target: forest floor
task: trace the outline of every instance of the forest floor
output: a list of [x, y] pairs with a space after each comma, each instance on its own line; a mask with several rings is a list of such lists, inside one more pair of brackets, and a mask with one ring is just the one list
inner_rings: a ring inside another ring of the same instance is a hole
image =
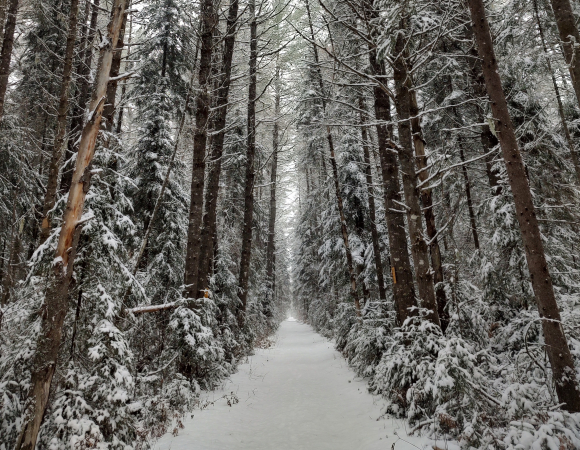
[[307, 325], [290, 319], [283, 322], [270, 348], [257, 350], [226, 382], [222, 389], [210, 393], [200, 410], [196, 410], [183, 421], [184, 428], [175, 436], [168, 432], [156, 445], [157, 450], [377, 450], [413, 450], [431, 448], [432, 443], [423, 438], [408, 436], [408, 428], [403, 421], [382, 415], [383, 400], [368, 393], [365, 381], [355, 376], [342, 356], [333, 347], [333, 343], [316, 333]]

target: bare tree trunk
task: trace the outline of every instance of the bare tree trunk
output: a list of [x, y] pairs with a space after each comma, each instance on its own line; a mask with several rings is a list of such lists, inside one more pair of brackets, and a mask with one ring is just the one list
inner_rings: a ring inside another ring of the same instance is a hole
[[210, 109], [210, 96], [209, 91], [212, 55], [213, 51], [213, 34], [218, 21], [214, 8], [214, 0], [204, 0], [201, 16], [202, 25], [199, 76], [199, 93], [196, 100], [196, 111], [195, 116], [196, 124], [194, 140], [192, 178], [191, 187], [191, 201], [189, 214], [188, 235], [185, 269], [185, 298], [193, 299], [197, 298], [197, 289], [200, 249], [200, 238], [202, 215], [207, 132]]
[[[327, 139], [329, 145], [330, 159], [334, 180], [335, 191], [341, 224], [341, 231], [346, 255], [350, 281], [351, 295], [353, 299], [357, 316], [360, 317], [361, 315], [360, 301], [358, 295], [355, 269], [353, 265], [352, 254], [349, 242], [342, 198], [340, 191], [340, 185], [338, 177], [338, 171], [335, 156], [334, 145], [330, 127], [326, 125]], [[324, 96], [324, 88], [322, 75], [319, 61], [318, 50], [314, 41], [314, 32], [310, 10], [309, 1], [305, 0], [306, 7], [309, 23], [311, 39], [313, 44], [313, 48], [316, 66], [317, 76], [321, 92], [323, 110], [326, 111], [326, 100]]]
[[245, 316], [247, 308], [247, 295], [251, 255], [252, 237], [252, 230], [254, 203], [254, 194], [253, 194], [255, 175], [255, 170], [254, 163], [256, 147], [256, 99], [257, 69], [257, 23], [255, 11], [255, 0], [250, 0], [248, 6], [250, 17], [250, 45], [249, 74], [250, 76], [249, 85], [247, 127], [247, 142], [246, 165], [245, 187], [244, 194], [244, 212], [242, 234], [242, 244], [239, 277], [239, 297], [242, 305], [238, 315], [238, 321], [241, 328], [245, 323]]
[[52, 379], [56, 368], [64, 321], [68, 308], [68, 292], [73, 270], [76, 249], [82, 226], [82, 217], [85, 198], [90, 185], [92, 160], [94, 155], [96, 139], [99, 131], [109, 75], [115, 46], [116, 46], [125, 6], [124, 0], [115, 0], [112, 6], [112, 14], [108, 26], [106, 38], [100, 48], [99, 62], [97, 67], [94, 86], [91, 98], [89, 117], [82, 132], [77, 159], [54, 260], [53, 272], [41, 312], [41, 328], [32, 365], [31, 387], [28, 397], [22, 429], [15, 450], [34, 450], [48, 400]]
[[462, 163], [462, 170], [464, 181], [465, 191], [467, 200], [468, 210], [470, 221], [471, 228], [474, 241], [474, 245], [477, 250], [481, 249], [480, 248], [475, 215], [472, 201], [470, 184], [467, 169], [465, 162], [465, 157], [461, 140], [461, 137], [459, 137], [459, 150], [460, 156]]
[[11, 58], [13, 49], [15, 28], [19, 4], [19, 0], [10, 0], [7, 12], [7, 17], [2, 44], [2, 49], [0, 55], [0, 122], [2, 121], [4, 113], [5, 98], [9, 79]]
[[7, 0], [0, 0], [0, 46], [2, 45], [4, 28], [5, 24], [6, 18]]
[[277, 66], [276, 71], [274, 119], [272, 142], [273, 149], [270, 176], [270, 199], [269, 212], [268, 239], [266, 253], [266, 279], [268, 291], [266, 302], [263, 306], [263, 312], [268, 317], [272, 317], [272, 304], [275, 279], [275, 266], [274, 262], [275, 254], [275, 235], [276, 213], [277, 209], [276, 200], [277, 174], [278, 151], [279, 141], [279, 127], [278, 120], [280, 113], [280, 88], [279, 84], [280, 74], [280, 70]]
[[366, 126], [366, 119], [363, 112], [366, 112], [366, 106], [362, 97], [363, 96], [359, 96], [359, 103], [361, 127], [361, 132], [366, 181], [368, 197], [370, 225], [374, 256], [377, 275], [377, 281], [379, 292], [379, 297], [382, 301], [386, 301], [386, 292], [384, 278], [383, 265], [382, 261], [379, 241], [379, 237], [376, 224], [376, 215], [375, 198], [369, 148], [370, 144]]
[[[99, 11], [100, 0], [93, 0], [92, 2], [88, 2], [87, 5], [91, 5], [91, 14], [89, 28], [86, 32], [84, 46], [84, 50], [77, 66], [78, 82], [78, 87], [77, 102], [73, 110], [67, 149], [66, 156], [67, 161], [75, 154], [75, 143], [82, 130], [84, 117], [84, 112], [90, 95], [89, 88], [89, 81], [90, 69], [93, 57], [93, 42], [95, 37]], [[74, 165], [71, 165], [63, 170], [60, 185], [60, 192], [64, 193], [68, 192], [71, 184]]]
[[[444, 288], [441, 284], [444, 280], [441, 252], [438, 241], [435, 214], [433, 207], [432, 190], [427, 187], [421, 189], [421, 197], [426, 225], [427, 236], [429, 239], [429, 246], [431, 259], [433, 270], [433, 280], [436, 288], [435, 293], [436, 297], [438, 314], [441, 324], [442, 331], [445, 332], [449, 323], [449, 314], [446, 308], [447, 304], [447, 300]], [[428, 163], [425, 151], [425, 143], [420, 122], [418, 104], [415, 90], [410, 92], [410, 104], [411, 122], [418, 174], [418, 178], [421, 183], [426, 182], [429, 177]]]
[[559, 115], [564, 133], [570, 152], [576, 175], [577, 184], [580, 184], [580, 165], [576, 151], [566, 120], [562, 101], [559, 88], [556, 79], [551, 63], [545, 39], [542, 25], [540, 20], [537, 2], [537, 0], [533, 0], [534, 11], [543, 48], [546, 60], [547, 67], [550, 73], [557, 101]]
[[[531, 280], [541, 318], [544, 337], [546, 344], [545, 348], [551, 365], [559, 401], [565, 404], [564, 409], [573, 412], [580, 412], [580, 393], [577, 389], [573, 359], [566, 341], [546, 259], [541, 235], [523, 162], [518, 145], [499, 74], [499, 70], [494, 51], [491, 34], [484, 7], [483, 0], [468, 0], [469, 7], [479, 54], [483, 62], [483, 72], [500, 143], [514, 200]], [[561, 0], [552, 0], [557, 4]]]
[[564, 58], [569, 68], [572, 84], [578, 101], [580, 104], [580, 33], [576, 24], [572, 8], [569, 0], [551, 0], [551, 3], [563, 48]]
[[66, 130], [69, 105], [69, 90], [72, 76], [73, 60], [76, 38], [79, 4], [79, 0], [71, 0], [64, 64], [61, 84], [55, 136], [53, 146], [43, 207], [43, 217], [41, 226], [40, 243], [44, 243], [49, 236], [51, 231], [51, 220], [49, 214], [56, 202], [57, 189], [58, 185], [58, 178], [64, 147], [64, 142]]
[[205, 193], [205, 211], [202, 221], [200, 257], [198, 276], [198, 292], [208, 288], [213, 258], [212, 256], [214, 247], [217, 240], [217, 203], [219, 192], [219, 184], [223, 152], [226, 122], [228, 107], [229, 91], [231, 80], [232, 61], [237, 31], [239, 0], [232, 0], [229, 7], [224, 43], [221, 72], [219, 79], [213, 125], [216, 132], [211, 143], [211, 151], [206, 192]]
[[[433, 282], [433, 276], [430, 269], [427, 243], [424, 238], [423, 231], [421, 208], [419, 200], [419, 190], [417, 186], [417, 176], [415, 168], [413, 149], [413, 140], [410, 120], [411, 116], [411, 100], [407, 82], [409, 74], [404, 55], [405, 51], [405, 45], [404, 34], [400, 31], [396, 39], [394, 52], [397, 56], [394, 62], [394, 75], [396, 94], [396, 102], [398, 117], [399, 140], [401, 145], [398, 153], [402, 171], [403, 190], [408, 211], [407, 218], [416, 278], [420, 297], [422, 302], [421, 306], [429, 310], [428, 319], [440, 326]], [[405, 19], [401, 19], [401, 31], [406, 28]]]
[[[399, 171], [396, 156], [396, 152], [392, 140], [392, 127], [385, 124], [392, 121], [390, 99], [383, 86], [387, 81], [384, 63], [379, 59], [376, 47], [369, 45], [369, 61], [370, 71], [376, 80], [376, 84], [373, 88], [375, 117], [377, 121], [376, 129], [382, 178], [383, 177], [385, 213], [389, 239], [390, 257], [390, 268], [393, 285], [393, 293], [398, 325], [402, 325], [406, 319], [412, 315], [411, 308], [416, 307], [415, 291], [406, 235], [404, 217], [400, 210], [401, 206]], [[373, 23], [378, 17], [378, 10], [374, 8], [373, 2], [369, 0], [363, 3], [365, 17], [369, 30], [374, 27]]]

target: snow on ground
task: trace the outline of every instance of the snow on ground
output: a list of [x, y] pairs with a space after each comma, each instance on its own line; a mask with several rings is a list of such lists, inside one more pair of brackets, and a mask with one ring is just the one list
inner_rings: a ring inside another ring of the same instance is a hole
[[[223, 389], [209, 394], [208, 401], [219, 400], [205, 409], [194, 411], [194, 418], [188, 416], [177, 436], [165, 435], [156, 445], [157, 450], [391, 450], [413, 450], [430, 448], [424, 438], [407, 436], [408, 428], [403, 421], [381, 416], [381, 399], [368, 393], [365, 381], [357, 378], [341, 355], [333, 349], [333, 344], [313, 331], [311, 327], [292, 318], [282, 323], [273, 346], [266, 350], [259, 349], [225, 384]], [[228, 406], [223, 396], [233, 393], [239, 398], [239, 403]]]

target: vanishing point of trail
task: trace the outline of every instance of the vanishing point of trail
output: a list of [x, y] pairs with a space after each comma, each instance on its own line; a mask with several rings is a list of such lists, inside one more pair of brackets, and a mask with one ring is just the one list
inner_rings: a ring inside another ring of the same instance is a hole
[[[333, 344], [313, 331], [311, 327], [290, 319], [282, 323], [271, 348], [265, 350], [257, 349], [255, 354], [225, 383], [224, 388], [207, 394], [210, 401], [220, 399], [206, 409], [193, 411], [194, 417], [188, 416], [177, 436], [165, 435], [156, 446], [159, 450], [390, 450], [395, 441], [395, 450], [415, 450], [424, 448], [425, 439], [408, 437], [404, 422], [381, 416], [382, 399], [368, 394], [364, 380], [357, 379], [341, 355], [333, 349]], [[222, 395], [233, 393], [238, 397], [240, 402], [229, 407]]]

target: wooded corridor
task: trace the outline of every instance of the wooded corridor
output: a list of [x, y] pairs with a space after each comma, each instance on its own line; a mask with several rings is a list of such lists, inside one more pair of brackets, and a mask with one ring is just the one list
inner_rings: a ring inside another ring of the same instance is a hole
[[[293, 358], [273, 366], [281, 375], [312, 338], [305, 329], [282, 323], [291, 314], [333, 344], [371, 394], [385, 403], [379, 420], [401, 418], [409, 435], [421, 436], [423, 448], [440, 450], [440, 440], [463, 449], [580, 449], [580, 158], [580, 2], [576, 0], [36, 0], [0, 0], [0, 450], [71, 449], [148, 449], [167, 433], [177, 433], [183, 418], [202, 407], [205, 394], [221, 389], [248, 358], [280, 336], [300, 340], [283, 350]], [[321, 450], [314, 440], [295, 447]]]

